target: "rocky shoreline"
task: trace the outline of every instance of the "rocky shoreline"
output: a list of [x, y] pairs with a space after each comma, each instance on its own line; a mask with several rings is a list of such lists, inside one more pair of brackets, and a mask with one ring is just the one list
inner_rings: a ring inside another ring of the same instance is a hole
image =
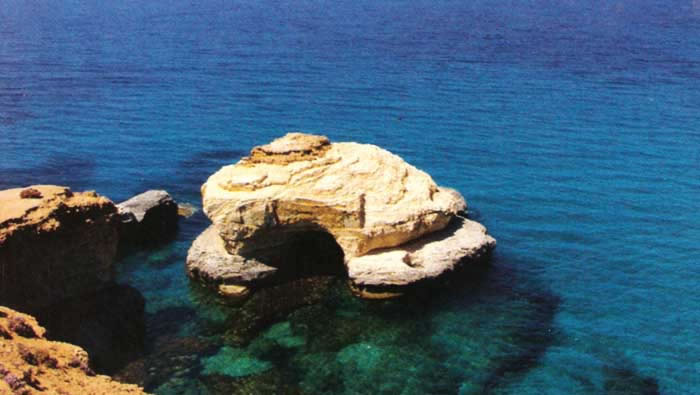
[[[315, 299], [331, 280], [343, 279], [355, 295], [372, 300], [397, 297], [447, 277], [451, 273], [486, 262], [496, 243], [484, 226], [465, 217], [466, 203], [459, 191], [437, 185], [430, 176], [392, 153], [370, 144], [332, 143], [324, 136], [292, 133], [252, 150], [248, 156], [215, 172], [201, 188], [204, 213], [213, 223], [192, 242], [186, 261], [186, 274], [217, 292], [223, 302], [241, 304], [250, 298], [251, 311], [259, 305], [268, 305], [269, 294], [298, 295], [282, 307], [275, 307], [268, 316], [245, 323], [233, 338], [249, 339], [251, 330], [268, 325], [269, 321]], [[116, 372], [126, 366], [130, 372], [143, 351], [145, 300], [135, 288], [114, 283], [114, 265], [119, 251], [132, 251], [169, 242], [178, 230], [178, 215], [192, 215], [194, 208], [178, 205], [166, 191], [148, 191], [118, 204], [94, 192], [75, 192], [64, 186], [37, 185], [0, 191], [0, 306], [0, 321], [1, 385], [17, 394], [46, 389], [70, 393], [78, 386], [102, 388], [90, 393], [143, 393], [140, 387], [119, 384], [93, 372]], [[78, 346], [48, 341], [36, 319], [47, 327], [53, 340], [67, 341]], [[80, 355], [77, 363], [69, 355]]]
[[[38, 349], [48, 348], [52, 352], [61, 348], [43, 337], [46, 330], [37, 324], [37, 319], [48, 328], [52, 339], [70, 342], [82, 347], [71, 346], [80, 353], [83, 367], [88, 377], [94, 376], [93, 369], [103, 372], [114, 371], [143, 352], [145, 299], [135, 288], [115, 283], [113, 266], [119, 249], [138, 248], [142, 245], [170, 240], [177, 228], [178, 206], [165, 191], [149, 191], [118, 205], [92, 191], [75, 192], [66, 187], [53, 185], [35, 185], [0, 191], [0, 305], [7, 307], [0, 316], [30, 323]], [[63, 364], [50, 357], [48, 368], [31, 358], [13, 361], [16, 352], [26, 349], [22, 339], [3, 329], [0, 325], [3, 360], [13, 365], [3, 365], [0, 371], [6, 385], [15, 393], [29, 394], [33, 390], [51, 389], [61, 393], [76, 393], [74, 385], [89, 385], [89, 379], [73, 377]], [[97, 380], [104, 388], [89, 393], [142, 393], [135, 385], [121, 387], [105, 378]], [[66, 376], [64, 381], [56, 379], [61, 375]]]

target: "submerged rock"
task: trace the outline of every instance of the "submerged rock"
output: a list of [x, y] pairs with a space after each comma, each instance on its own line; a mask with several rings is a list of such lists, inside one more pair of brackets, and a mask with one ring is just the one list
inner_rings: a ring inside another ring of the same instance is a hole
[[293, 312], [301, 307], [318, 303], [323, 299], [336, 279], [329, 276], [313, 277], [294, 280], [285, 283], [264, 288], [254, 294], [239, 308], [234, 317], [228, 324], [229, 328], [226, 333], [226, 338], [229, 343], [236, 345], [244, 345], [248, 343], [264, 329], [274, 323], [283, 319]]
[[0, 393], [30, 394], [35, 391], [48, 393], [69, 394], [85, 393], [94, 394], [144, 394], [143, 390], [135, 385], [118, 383], [106, 376], [98, 375], [89, 367], [88, 354], [79, 347], [65, 343], [50, 341], [45, 337], [45, 329], [32, 317], [0, 306], [0, 332], [6, 333], [0, 344]]
[[173, 236], [176, 229], [179, 213], [178, 205], [165, 190], [150, 190], [133, 197], [117, 205], [121, 221], [120, 233], [122, 240], [129, 242], [147, 243], [167, 240]]
[[647, 395], [656, 395], [660, 394], [660, 390], [658, 382], [652, 377], [646, 377], [632, 369], [625, 367], [617, 367], [605, 366], [603, 370], [605, 380], [604, 387], [605, 394], [612, 395], [634, 394]]
[[[317, 259], [319, 266], [331, 267], [336, 260], [344, 262], [352, 285], [359, 295], [369, 297], [386, 297], [400, 295], [403, 287], [439, 276], [462, 262], [483, 257], [496, 243], [487, 233], [484, 227], [472, 221], [454, 218], [467, 207], [458, 191], [438, 186], [429, 175], [408, 164], [399, 157], [376, 146], [356, 143], [331, 143], [325, 136], [290, 133], [268, 144], [254, 148], [249, 155], [233, 165], [226, 166], [211, 176], [202, 187], [203, 208], [213, 225], [195, 241], [188, 255], [187, 266], [190, 275], [214, 285], [222, 283], [256, 287], [262, 280], [308, 272], [295, 267]], [[316, 235], [300, 244], [300, 235], [311, 233]], [[438, 233], [452, 222], [457, 226]], [[326, 235], [332, 241], [328, 244], [321, 235]], [[340, 254], [327, 254], [335, 248]], [[298, 256], [300, 250], [309, 256]]]
[[57, 302], [99, 290], [112, 279], [112, 267], [118, 243], [118, 223], [115, 205], [108, 199], [93, 192], [73, 192], [67, 187], [48, 185], [37, 185], [27, 189], [19, 188], [0, 191], [0, 301], [8, 306], [32, 313]]
[[155, 340], [151, 352], [140, 359], [131, 362], [112, 376], [116, 379], [125, 382], [136, 384], [143, 387], [147, 390], [160, 393], [159, 388], [165, 385], [174, 378], [185, 379], [191, 382], [196, 382], [195, 378], [200, 370], [199, 361], [201, 355], [212, 355], [219, 347], [209, 339], [196, 337], [189, 337], [179, 338], [167, 335]]

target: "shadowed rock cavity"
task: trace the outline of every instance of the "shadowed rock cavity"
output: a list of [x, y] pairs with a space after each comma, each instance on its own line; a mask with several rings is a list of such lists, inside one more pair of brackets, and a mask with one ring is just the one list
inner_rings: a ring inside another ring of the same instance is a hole
[[310, 225], [305, 227], [293, 228], [280, 228], [270, 232], [261, 232], [261, 234], [252, 236], [255, 245], [268, 244], [265, 248], [258, 248], [249, 252], [241, 250], [241, 255], [247, 259], [260, 261], [275, 269], [275, 276], [277, 281], [285, 281], [300, 278], [322, 275], [335, 275], [341, 277], [346, 277], [347, 273], [343, 264], [344, 258], [344, 253], [333, 236], [318, 226]]
[[[226, 292], [242, 295], [252, 288], [290, 276], [303, 276], [325, 267], [309, 267], [309, 262], [322, 262], [340, 255], [346, 270], [333, 270], [337, 273], [346, 273], [356, 294], [368, 298], [384, 298], [397, 296], [417, 284], [436, 279], [464, 264], [480, 262], [496, 244], [483, 226], [459, 215], [467, 208], [464, 199], [457, 191], [437, 185], [430, 176], [407, 163], [397, 156], [376, 146], [351, 143], [330, 143], [327, 137], [297, 133], [290, 133], [265, 145], [253, 148], [250, 154], [234, 165], [225, 166], [210, 177], [202, 187], [203, 210], [212, 222], [211, 226], [195, 240], [188, 254], [187, 270], [190, 275], [222, 291], [221, 286], [236, 285]], [[333, 243], [341, 250], [339, 255]]]

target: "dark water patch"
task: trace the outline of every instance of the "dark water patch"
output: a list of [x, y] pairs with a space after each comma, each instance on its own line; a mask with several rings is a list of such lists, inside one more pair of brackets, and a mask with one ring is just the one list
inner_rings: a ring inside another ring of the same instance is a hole
[[656, 395], [660, 394], [658, 382], [653, 377], [647, 377], [642, 375], [634, 369], [623, 366], [605, 366], [603, 370], [604, 376], [604, 388], [605, 394], [612, 395]]
[[[176, 244], [167, 241], [161, 243], [146, 245], [137, 245], [125, 243], [120, 243], [117, 259], [118, 264], [135, 264], [148, 265], [157, 268], [177, 263], [181, 263], [182, 257], [181, 251], [176, 248]], [[178, 229], [176, 229], [173, 237], [176, 237]]]
[[138, 290], [128, 285], [112, 284], [95, 293], [68, 300], [39, 312], [36, 316], [40, 323], [48, 329], [48, 338], [75, 344], [85, 349], [90, 357], [90, 362], [97, 373], [110, 374], [116, 371], [132, 360], [143, 354], [145, 343], [144, 298]]
[[147, 332], [146, 333], [147, 337], [152, 343], [154, 339], [165, 336], [175, 336], [183, 326], [190, 324], [197, 319], [197, 313], [195, 309], [191, 307], [179, 306], [173, 306], [159, 310], [154, 313], [146, 313]]
[[486, 380], [484, 387], [488, 392], [510, 381], [514, 381], [520, 378], [530, 370], [536, 367], [549, 347], [556, 344], [558, 331], [554, 325], [554, 318], [561, 302], [559, 297], [548, 293], [526, 295], [524, 302], [531, 308], [528, 319], [524, 320], [516, 333], [510, 338], [510, 342], [517, 346], [519, 352], [506, 355], [499, 358], [498, 366]]

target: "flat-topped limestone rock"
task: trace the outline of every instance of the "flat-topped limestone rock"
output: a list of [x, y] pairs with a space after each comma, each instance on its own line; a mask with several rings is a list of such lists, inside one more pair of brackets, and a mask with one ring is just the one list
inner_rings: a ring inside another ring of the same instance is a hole
[[117, 229], [116, 208], [110, 200], [93, 192], [73, 192], [67, 187], [51, 185], [37, 185], [26, 188], [17, 188], [0, 191], [0, 286], [0, 303], [32, 313], [38, 309], [69, 298], [96, 291], [113, 279], [112, 266], [119, 238]]
[[[438, 275], [453, 266], [473, 250], [490, 250], [495, 243], [481, 226], [464, 225], [463, 229], [451, 235], [438, 247], [426, 244], [424, 252], [416, 252], [410, 257], [417, 262], [425, 259], [424, 270], [415, 265], [394, 270], [394, 255], [379, 251], [410, 248], [408, 243], [441, 230], [460, 212], [466, 209], [466, 202], [458, 191], [438, 186], [429, 175], [409, 164], [399, 157], [374, 145], [351, 143], [330, 143], [327, 137], [298, 133], [290, 133], [265, 145], [254, 148], [249, 156], [232, 165], [225, 166], [211, 176], [202, 187], [203, 209], [214, 225], [195, 241], [189, 253], [187, 267], [191, 275], [211, 282], [241, 285], [255, 285], [261, 265], [272, 269], [264, 273], [274, 276], [274, 269], [282, 269], [296, 260], [292, 246], [303, 232], [329, 234], [342, 252], [351, 282], [359, 281], [359, 285], [373, 283], [368, 279], [374, 274], [377, 285], [383, 281], [395, 283], [397, 278], [404, 278], [403, 284]], [[443, 264], [428, 265], [431, 254], [444, 253]], [[307, 240], [306, 249], [314, 249], [315, 243]], [[396, 278], [386, 274], [392, 271], [398, 273]], [[355, 273], [363, 273], [355, 279]]]

